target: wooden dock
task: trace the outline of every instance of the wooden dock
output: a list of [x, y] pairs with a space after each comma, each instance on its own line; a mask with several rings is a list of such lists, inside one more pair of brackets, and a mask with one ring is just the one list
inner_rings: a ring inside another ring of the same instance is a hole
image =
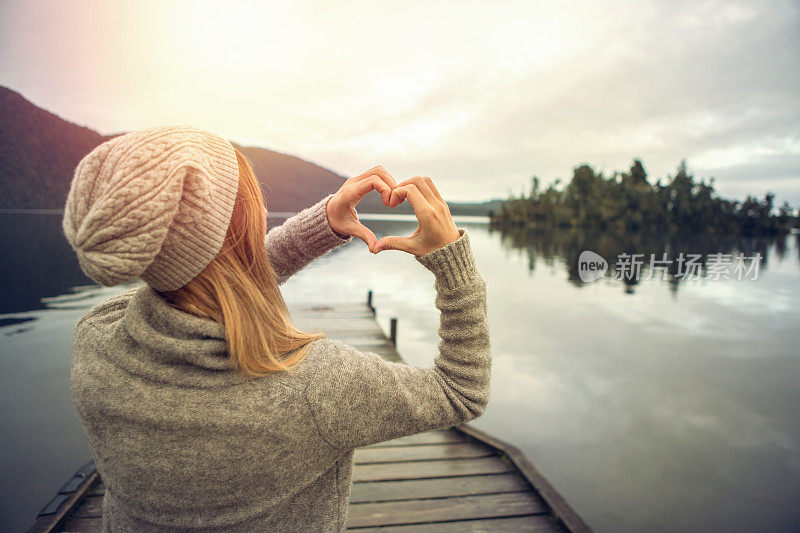
[[[418, 434], [358, 449], [355, 453], [348, 529], [364, 533], [377, 531], [418, 533], [435, 532], [592, 532], [589, 528], [519, 449], [465, 423], [461, 426]], [[370, 290], [366, 304], [338, 304], [291, 307], [292, 316], [301, 329], [324, 329], [328, 337], [345, 342], [360, 350], [379, 354], [388, 360], [403, 362], [395, 347], [396, 321], [392, 319], [390, 337], [386, 336], [377, 323]], [[93, 463], [87, 463], [67, 482], [41, 512], [28, 533], [57, 532], [100, 532], [102, 517], [101, 507], [104, 488]]]

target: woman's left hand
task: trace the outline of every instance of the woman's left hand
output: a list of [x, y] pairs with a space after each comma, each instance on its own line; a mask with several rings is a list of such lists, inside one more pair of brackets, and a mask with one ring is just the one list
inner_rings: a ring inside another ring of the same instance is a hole
[[392, 192], [396, 186], [395, 180], [382, 166], [377, 166], [362, 174], [348, 179], [328, 202], [326, 207], [328, 221], [332, 230], [341, 235], [350, 235], [362, 239], [368, 246], [372, 253], [377, 240], [373, 232], [359, 221], [355, 207], [364, 196], [373, 190], [377, 190], [381, 194], [382, 202], [388, 206], [391, 199]]

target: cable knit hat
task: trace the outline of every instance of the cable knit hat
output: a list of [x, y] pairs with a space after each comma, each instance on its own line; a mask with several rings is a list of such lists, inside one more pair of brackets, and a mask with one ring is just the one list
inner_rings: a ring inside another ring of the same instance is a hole
[[76, 168], [67, 198], [62, 226], [68, 241], [76, 252], [82, 269], [91, 278], [104, 286], [113, 286], [132, 280], [138, 276], [156, 290], [165, 291], [179, 289], [203, 270], [217, 255], [223, 243], [232, 214], [238, 187], [238, 165], [233, 145], [215, 134], [190, 126], [175, 126], [146, 129], [118, 136], [100, 145], [82, 159]]

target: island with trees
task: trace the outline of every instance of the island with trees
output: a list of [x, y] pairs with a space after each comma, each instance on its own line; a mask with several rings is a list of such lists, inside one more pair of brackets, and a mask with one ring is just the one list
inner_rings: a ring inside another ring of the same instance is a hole
[[787, 202], [776, 208], [774, 194], [768, 191], [762, 199], [748, 195], [744, 201], [722, 199], [714, 189], [714, 180], [697, 180], [687, 169], [685, 160], [680, 163], [674, 176], [651, 183], [641, 160], [635, 159], [627, 172], [614, 172], [607, 176], [586, 164], [575, 167], [570, 181], [564, 186], [559, 179], [543, 190], [538, 178], [533, 176], [530, 192], [517, 197], [512, 195], [490, 214], [491, 224], [496, 229], [523, 228], [575, 228], [594, 229], [615, 232], [654, 232], [670, 234], [743, 235], [775, 235], [788, 233], [798, 222], [793, 208]]

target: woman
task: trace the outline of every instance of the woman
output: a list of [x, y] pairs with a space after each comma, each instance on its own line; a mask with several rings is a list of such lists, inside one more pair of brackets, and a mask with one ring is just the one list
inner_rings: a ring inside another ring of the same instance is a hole
[[[189, 126], [148, 129], [116, 137], [96, 148], [79, 163], [70, 188], [63, 221], [64, 231], [87, 275], [108, 287], [139, 278], [146, 281], [91, 309], [76, 325], [71, 374], [72, 395], [104, 485], [103, 531], [342, 531], [346, 524], [354, 448], [464, 422], [481, 415], [489, 398], [490, 352], [484, 281], [475, 265], [466, 230], [455, 226], [447, 205], [429, 178], [415, 177], [397, 184], [380, 166], [345, 182], [341, 188], [267, 233], [265, 210], [258, 182], [246, 158], [227, 141], [211, 133]], [[439, 352], [429, 369], [394, 363], [293, 326], [278, 286], [312, 260], [356, 237], [363, 238], [372, 253], [393, 249], [408, 252], [435, 276], [436, 305], [441, 311]], [[408, 199], [420, 225], [411, 237], [390, 236], [379, 239], [358, 221], [354, 206], [370, 190], [380, 191], [383, 203], [391, 208]]]

